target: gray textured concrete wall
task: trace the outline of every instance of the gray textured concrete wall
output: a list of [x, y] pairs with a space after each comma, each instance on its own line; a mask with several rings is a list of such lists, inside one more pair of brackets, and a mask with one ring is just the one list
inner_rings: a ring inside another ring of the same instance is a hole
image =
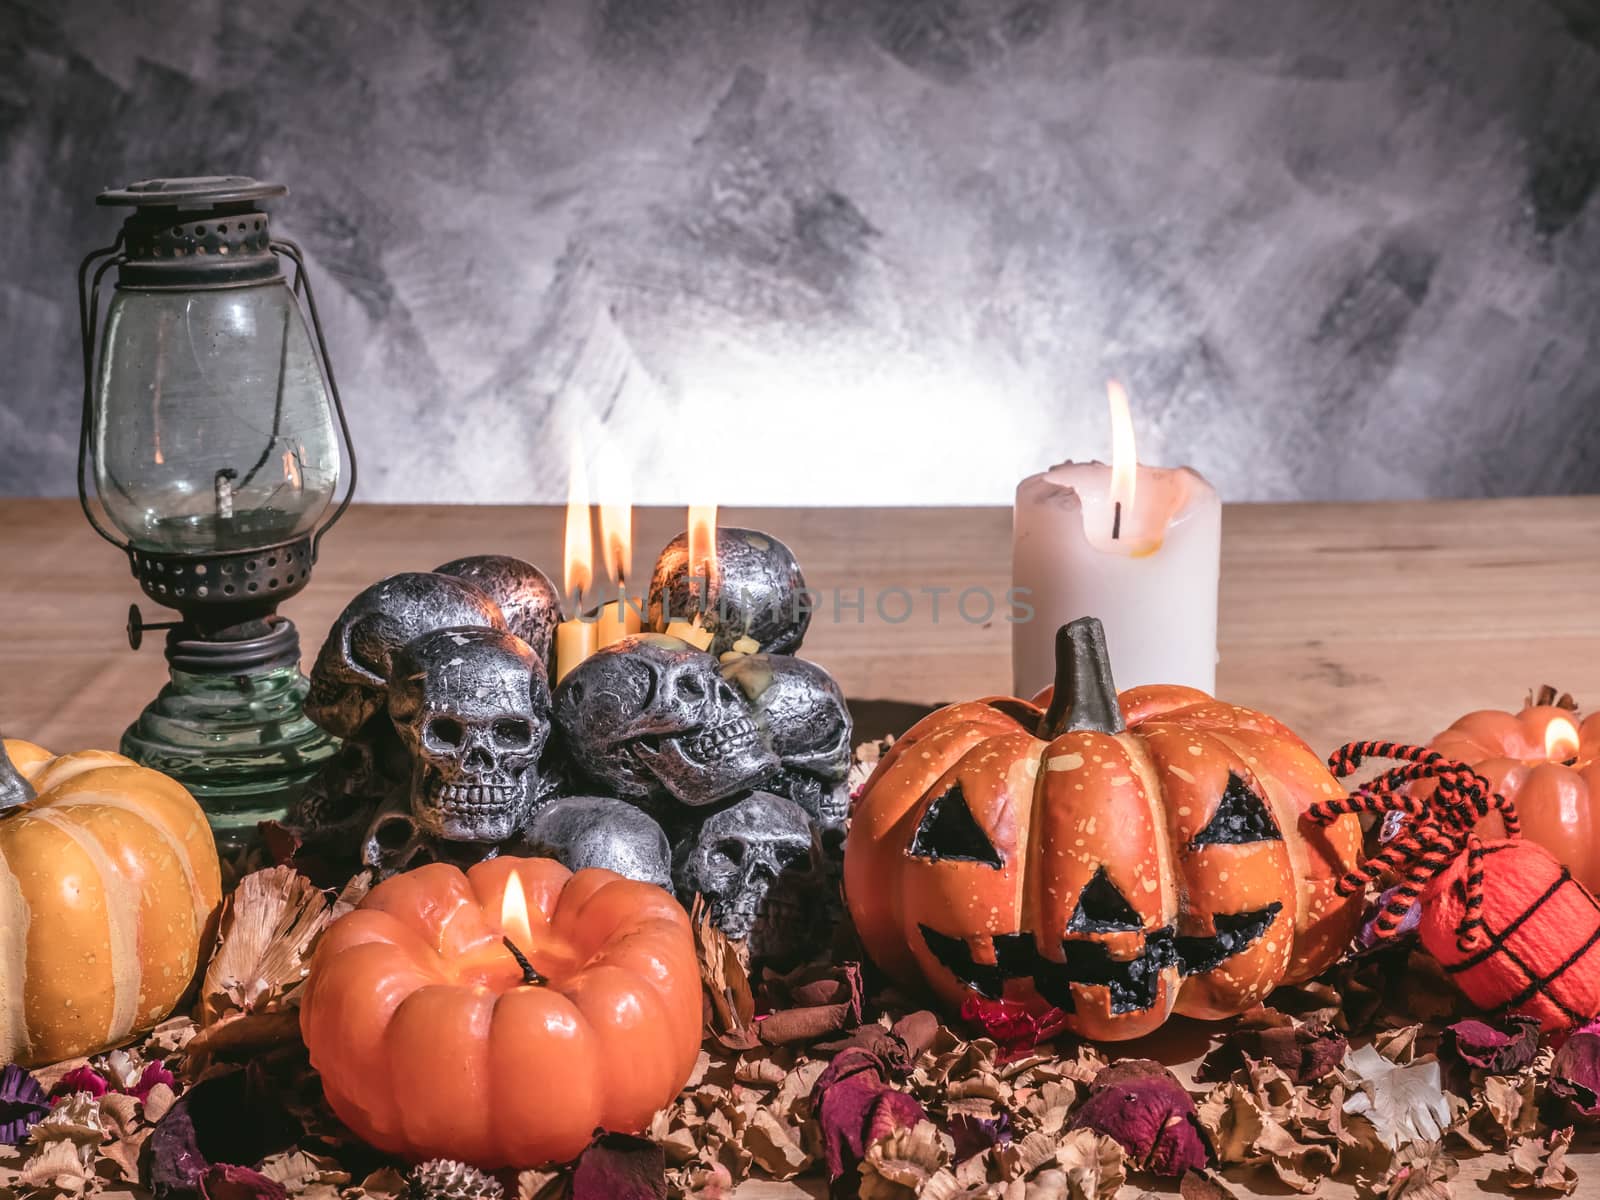
[[1600, 4], [1592, 0], [437, 0], [0, 1], [0, 492], [70, 492], [78, 380], [72, 268], [115, 224], [91, 199], [100, 187], [159, 174], [241, 171], [291, 184], [277, 222], [309, 250], [373, 499], [560, 500], [573, 437], [633, 477], [640, 499], [799, 503], [1007, 501], [1017, 477], [1052, 460], [1107, 452], [1102, 379], [1116, 373], [1133, 392], [1145, 459], [1198, 466], [1231, 498], [1446, 496], [1600, 490]]

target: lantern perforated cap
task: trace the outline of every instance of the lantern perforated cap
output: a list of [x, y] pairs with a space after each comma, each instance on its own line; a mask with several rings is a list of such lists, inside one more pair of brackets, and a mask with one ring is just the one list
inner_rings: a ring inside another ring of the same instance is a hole
[[247, 176], [201, 176], [184, 178], [143, 180], [117, 189], [108, 189], [97, 196], [97, 204], [104, 206], [203, 208], [227, 204], [247, 203], [288, 195], [288, 189], [285, 185], [258, 181]]

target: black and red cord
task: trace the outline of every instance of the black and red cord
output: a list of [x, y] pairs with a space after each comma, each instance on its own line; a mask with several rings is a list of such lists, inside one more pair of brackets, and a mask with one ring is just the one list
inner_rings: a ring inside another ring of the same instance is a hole
[[[1340, 779], [1355, 773], [1366, 759], [1390, 759], [1403, 763], [1365, 782], [1349, 795], [1315, 803], [1306, 814], [1314, 824], [1328, 824], [1347, 814], [1403, 813], [1407, 819], [1385, 848], [1339, 879], [1336, 890], [1345, 895], [1360, 893], [1391, 872], [1401, 878], [1376, 918], [1375, 933], [1380, 940], [1393, 937], [1428, 885], [1464, 852], [1468, 855], [1464, 914], [1455, 931], [1461, 950], [1470, 951], [1484, 942], [1484, 845], [1474, 826], [1491, 811], [1499, 812], [1509, 837], [1520, 834], [1520, 822], [1513, 802], [1492, 790], [1488, 781], [1465, 763], [1454, 761], [1429, 748], [1386, 741], [1360, 741], [1341, 746], [1328, 760], [1331, 772]], [[1436, 784], [1431, 796], [1415, 796], [1409, 786], [1427, 779]]]

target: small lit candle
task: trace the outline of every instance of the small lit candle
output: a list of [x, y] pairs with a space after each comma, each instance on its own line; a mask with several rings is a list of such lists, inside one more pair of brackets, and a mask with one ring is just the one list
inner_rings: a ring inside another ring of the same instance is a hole
[[693, 600], [695, 612], [675, 615], [675, 619], [667, 623], [663, 631], [666, 635], [678, 638], [702, 650], [708, 650], [714, 639], [714, 631], [705, 627], [703, 612], [711, 591], [711, 581], [716, 569], [717, 505], [689, 505], [687, 531], [687, 577], [689, 593]]
[[557, 682], [597, 649], [597, 624], [584, 617], [584, 594], [593, 584], [593, 534], [581, 459], [575, 451], [569, 481], [569, 491], [565, 523], [564, 556], [564, 590], [575, 616], [560, 623], [556, 631], [556, 678]]
[[596, 648], [603, 648], [641, 631], [643, 616], [641, 599], [628, 594], [628, 579], [631, 574], [632, 508], [625, 498], [615, 503], [603, 503], [598, 507], [602, 548], [616, 592], [616, 598], [600, 606], [596, 622]]
[[1020, 617], [1013, 627], [1013, 679], [1016, 696], [1031, 697], [1051, 682], [1056, 629], [1080, 617], [1095, 616], [1103, 623], [1115, 678], [1123, 688], [1152, 683], [1180, 684], [1212, 692], [1215, 686], [1217, 606], [1221, 527], [1221, 502], [1209, 484], [1191, 468], [1160, 468], [1138, 464], [1127, 395], [1115, 381], [1108, 385], [1113, 427], [1113, 463], [1064, 463], [1021, 481], [1015, 502], [1013, 580]]

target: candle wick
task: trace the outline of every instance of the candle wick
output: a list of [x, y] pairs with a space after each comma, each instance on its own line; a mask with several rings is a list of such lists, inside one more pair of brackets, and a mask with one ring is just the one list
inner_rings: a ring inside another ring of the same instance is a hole
[[1114, 541], [1120, 539], [1120, 533], [1122, 521], [1122, 501], [1115, 501], [1113, 523], [1111, 536]]
[[547, 983], [546, 979], [533, 967], [525, 955], [508, 936], [504, 936], [502, 942], [512, 955], [521, 969], [524, 983], [531, 986], [541, 986]]

